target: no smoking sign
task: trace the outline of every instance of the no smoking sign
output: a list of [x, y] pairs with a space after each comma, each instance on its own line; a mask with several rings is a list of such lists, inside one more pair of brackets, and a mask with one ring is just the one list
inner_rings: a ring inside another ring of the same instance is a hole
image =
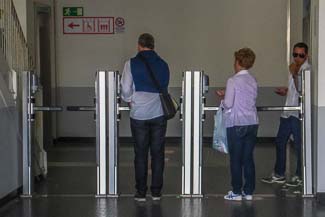
[[124, 18], [120, 17], [118, 17], [115, 19], [115, 23], [116, 27], [123, 27], [125, 25], [125, 21]]
[[125, 19], [121, 17], [116, 17], [115, 20], [115, 33], [124, 33], [125, 31]]

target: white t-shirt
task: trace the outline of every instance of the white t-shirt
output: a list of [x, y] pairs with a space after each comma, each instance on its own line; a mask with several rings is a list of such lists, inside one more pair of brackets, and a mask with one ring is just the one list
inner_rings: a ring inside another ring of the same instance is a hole
[[[299, 106], [299, 94], [296, 88], [295, 84], [294, 79], [291, 73], [289, 71], [288, 89], [285, 106]], [[281, 117], [285, 118], [289, 118], [291, 116], [295, 116], [293, 117], [299, 118], [299, 114], [298, 111], [284, 111], [281, 116]], [[310, 69], [310, 65], [308, 62], [308, 60], [306, 60], [301, 66], [298, 73], [302, 73], [303, 69], [304, 70]]]

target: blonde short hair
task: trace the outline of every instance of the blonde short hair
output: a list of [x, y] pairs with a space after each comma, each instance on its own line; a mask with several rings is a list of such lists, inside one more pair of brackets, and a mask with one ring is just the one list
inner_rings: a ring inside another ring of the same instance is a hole
[[235, 60], [237, 60], [239, 65], [242, 67], [245, 67], [243, 68], [248, 69], [252, 67], [255, 61], [255, 59], [256, 57], [254, 52], [249, 48], [242, 48], [234, 53]]

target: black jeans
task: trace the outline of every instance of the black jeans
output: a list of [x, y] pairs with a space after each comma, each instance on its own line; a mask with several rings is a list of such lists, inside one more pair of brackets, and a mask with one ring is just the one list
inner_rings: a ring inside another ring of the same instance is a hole
[[[246, 126], [236, 126], [227, 128], [227, 138], [230, 157], [230, 164], [232, 180], [231, 182], [234, 194], [242, 194], [242, 189], [246, 195], [252, 195], [255, 189], [255, 169], [254, 158], [253, 153], [255, 148], [258, 125], [248, 125]], [[243, 171], [244, 175], [245, 183], [243, 187]]]
[[134, 150], [135, 154], [135, 158], [134, 163], [135, 168], [136, 190], [141, 194], [146, 194], [147, 190], [148, 153], [150, 147], [151, 163], [152, 179], [151, 186], [151, 190], [152, 194], [160, 194], [163, 184], [163, 178], [165, 151], [165, 137], [167, 125], [167, 121], [164, 116], [148, 120], [136, 120], [131, 118], [131, 127], [132, 135], [135, 141]]
[[301, 121], [297, 118], [293, 116], [288, 117], [290, 118], [280, 118], [280, 124], [278, 132], [276, 139], [276, 161], [274, 170], [277, 175], [283, 176], [285, 175], [286, 163], [286, 146], [289, 138], [291, 134], [293, 135], [294, 143], [295, 150], [297, 159], [296, 171], [296, 175], [300, 177], [301, 177], [302, 174], [301, 169]]

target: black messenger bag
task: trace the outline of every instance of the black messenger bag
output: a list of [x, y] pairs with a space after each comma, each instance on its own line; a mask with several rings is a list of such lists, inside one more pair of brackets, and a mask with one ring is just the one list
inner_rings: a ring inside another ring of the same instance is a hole
[[176, 114], [179, 108], [179, 106], [177, 102], [167, 91], [163, 91], [160, 86], [158, 81], [154, 75], [154, 74], [149, 64], [145, 58], [141, 55], [139, 55], [140, 58], [144, 63], [149, 73], [152, 80], [156, 86], [159, 91], [159, 94], [162, 107], [164, 113], [164, 117], [168, 120], [173, 118]]

